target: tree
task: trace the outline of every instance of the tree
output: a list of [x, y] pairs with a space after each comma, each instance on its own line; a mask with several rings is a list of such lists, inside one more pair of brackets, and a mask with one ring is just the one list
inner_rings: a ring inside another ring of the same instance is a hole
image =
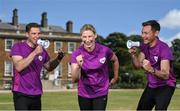
[[[108, 34], [110, 35], [105, 39], [105, 45], [112, 49], [116, 54], [119, 60], [120, 64], [120, 78], [121, 82], [115, 87], [117, 88], [121, 87], [122, 88], [132, 88], [143, 87], [145, 84], [145, 76], [142, 70], [137, 71], [137, 70], [134, 69], [131, 63], [131, 61], [126, 44], [128, 39], [135, 40], [139, 41], [141, 37], [137, 35], [134, 35], [130, 37], [128, 37], [124, 34], [123, 33], [119, 33], [115, 32], [115, 33]], [[111, 63], [109, 67], [110, 71], [110, 78], [114, 77], [113, 76], [112, 64]]]
[[[119, 75], [120, 79], [120, 83], [115, 86], [115, 88], [137, 88], [144, 87], [146, 83], [146, 75], [144, 74], [144, 70], [137, 70], [133, 68], [128, 50], [126, 43], [127, 43], [127, 40], [140, 41], [140, 42], [142, 41], [142, 37], [139, 35], [134, 35], [126, 36], [125, 34], [117, 32], [115, 32], [110, 34], [105, 38], [104, 38], [101, 36], [100, 35], [97, 39], [97, 43], [98, 42], [105, 45], [113, 50], [117, 56], [119, 60], [120, 64], [120, 73]], [[172, 46], [174, 57], [174, 62], [173, 62], [175, 74], [177, 75], [177, 79], [179, 79], [180, 81], [180, 67], [180, 39], [176, 39], [172, 41]], [[109, 65], [110, 73], [110, 78], [114, 77], [113, 76], [113, 73], [112, 64]]]
[[96, 42], [102, 44], [104, 44], [105, 39], [100, 35], [98, 35], [96, 39]]
[[172, 47], [171, 47], [173, 50], [174, 60], [173, 64], [175, 75], [176, 73], [176, 78], [179, 79], [180, 79], [180, 39], [175, 39], [170, 43], [172, 43]]
[[116, 54], [118, 58], [121, 63], [120, 63], [122, 66], [126, 64], [127, 64], [128, 60], [129, 60], [128, 56], [128, 54], [129, 56], [128, 51], [126, 47], [127, 36], [125, 34], [121, 33], [115, 33], [117, 32], [113, 33], [109, 34], [110, 35], [106, 38], [105, 43], [105, 45], [112, 49]]

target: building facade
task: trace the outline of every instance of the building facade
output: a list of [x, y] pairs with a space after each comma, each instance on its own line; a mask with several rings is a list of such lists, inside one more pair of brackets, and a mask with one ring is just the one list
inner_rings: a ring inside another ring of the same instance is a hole
[[[45, 11], [43, 14], [42, 12], [41, 24], [40, 22], [42, 33], [41, 39], [49, 40], [50, 42], [50, 46], [46, 49], [50, 56], [52, 58], [56, 57], [58, 49], [61, 48], [66, 52], [65, 56], [59, 65], [54, 71], [50, 72], [47, 72], [44, 68], [42, 71], [41, 76], [42, 80], [56, 80], [57, 78], [58, 82], [55, 85], [64, 84], [65, 84], [69, 81], [71, 81], [71, 68], [69, 63], [71, 54], [80, 44], [81, 43], [80, 34], [78, 33], [73, 33], [73, 22], [69, 20], [66, 24], [66, 29], [65, 29], [60, 26], [56, 26], [48, 25], [47, 13]], [[13, 74], [13, 64], [11, 59], [9, 55], [13, 44], [19, 41], [23, 41], [27, 39], [25, 35], [25, 28], [26, 24], [20, 24], [18, 20], [18, 10], [14, 8], [13, 12], [12, 21], [11, 23], [4, 23], [4, 22], [0, 20], [0, 45], [1, 43], [0, 51], [1, 49], [0, 56], [0, 89], [5, 89], [10, 87], [12, 81], [11, 81]], [[60, 84], [59, 82], [60, 80], [61, 82]]]

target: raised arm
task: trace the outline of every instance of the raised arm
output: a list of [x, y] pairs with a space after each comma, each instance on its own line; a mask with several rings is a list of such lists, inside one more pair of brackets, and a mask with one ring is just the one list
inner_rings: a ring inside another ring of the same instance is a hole
[[157, 77], [161, 79], [165, 80], [169, 78], [170, 68], [170, 61], [168, 60], [161, 60], [160, 69], [161, 70], [158, 70], [151, 66], [150, 62], [149, 61], [145, 59], [143, 62], [143, 68], [147, 71], [151, 73]]
[[25, 58], [24, 58], [21, 56], [16, 55], [12, 56], [12, 60], [16, 70], [19, 72], [26, 68], [33, 60], [36, 55], [40, 54], [43, 50], [41, 46], [37, 46], [36, 49]]
[[71, 66], [72, 79], [72, 83], [73, 81], [74, 83], [78, 81], [80, 76], [80, 66], [76, 63], [72, 63]]
[[77, 82], [79, 80], [81, 72], [80, 71], [81, 67], [83, 63], [84, 62], [83, 57], [82, 55], [78, 55], [76, 58], [77, 63], [72, 63], [71, 66], [72, 80], [73, 82]]
[[51, 61], [49, 61], [45, 64], [44, 65], [45, 69], [49, 71], [51, 71], [55, 69], [59, 64], [63, 58], [65, 54], [62, 50], [63, 49], [59, 49], [57, 57], [53, 60]]
[[128, 50], [131, 56], [133, 65], [136, 69], [138, 69], [142, 67], [142, 63], [145, 58], [145, 57], [144, 53], [140, 52], [141, 53], [137, 53], [137, 48], [135, 47], [133, 47]]

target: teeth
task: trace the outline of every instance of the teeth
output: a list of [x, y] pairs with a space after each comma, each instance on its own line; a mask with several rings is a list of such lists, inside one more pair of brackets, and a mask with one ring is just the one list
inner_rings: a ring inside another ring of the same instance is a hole
[[90, 43], [85, 43], [88, 45], [90, 45]]

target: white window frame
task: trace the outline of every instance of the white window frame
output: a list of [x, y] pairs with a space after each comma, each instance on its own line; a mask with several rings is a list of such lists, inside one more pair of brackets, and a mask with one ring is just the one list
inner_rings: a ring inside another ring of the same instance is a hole
[[[12, 61], [5, 61], [4, 64], [4, 69], [5, 67], [4, 72], [4, 76], [13, 76], [13, 65]], [[10, 67], [6, 65], [9, 65], [7, 64], [12, 65]], [[8, 67], [10, 68], [12, 69], [8, 69]], [[7, 73], [7, 71], [8, 71], [8, 72]]]
[[[54, 53], [58, 53], [58, 52], [59, 48], [60, 48], [64, 47], [63, 46], [62, 42], [58, 41], [55, 41], [54, 44]], [[60, 46], [61, 47], [57, 48], [57, 45], [59, 42]]]
[[45, 79], [43, 78], [44, 74], [45, 72], [46, 74], [46, 70], [43, 66], [40, 73], [40, 75], [41, 79]]
[[68, 65], [68, 77], [72, 77], [72, 72], [71, 74], [72, 69], [71, 71], [71, 66], [69, 62]]
[[58, 77], [62, 77], [62, 64], [59, 64], [54, 70], [54, 76], [56, 72], [56, 71], [60, 71], [58, 75]]
[[[68, 53], [71, 54], [76, 48], [76, 42], [68, 42]], [[71, 47], [71, 45], [72, 44], [75, 46]]]
[[5, 39], [5, 51], [11, 51], [11, 48], [8, 48], [7, 44], [8, 46], [7, 42], [10, 41], [11, 41], [11, 46], [9, 47], [12, 47], [14, 43], [14, 40], [12, 39]]

